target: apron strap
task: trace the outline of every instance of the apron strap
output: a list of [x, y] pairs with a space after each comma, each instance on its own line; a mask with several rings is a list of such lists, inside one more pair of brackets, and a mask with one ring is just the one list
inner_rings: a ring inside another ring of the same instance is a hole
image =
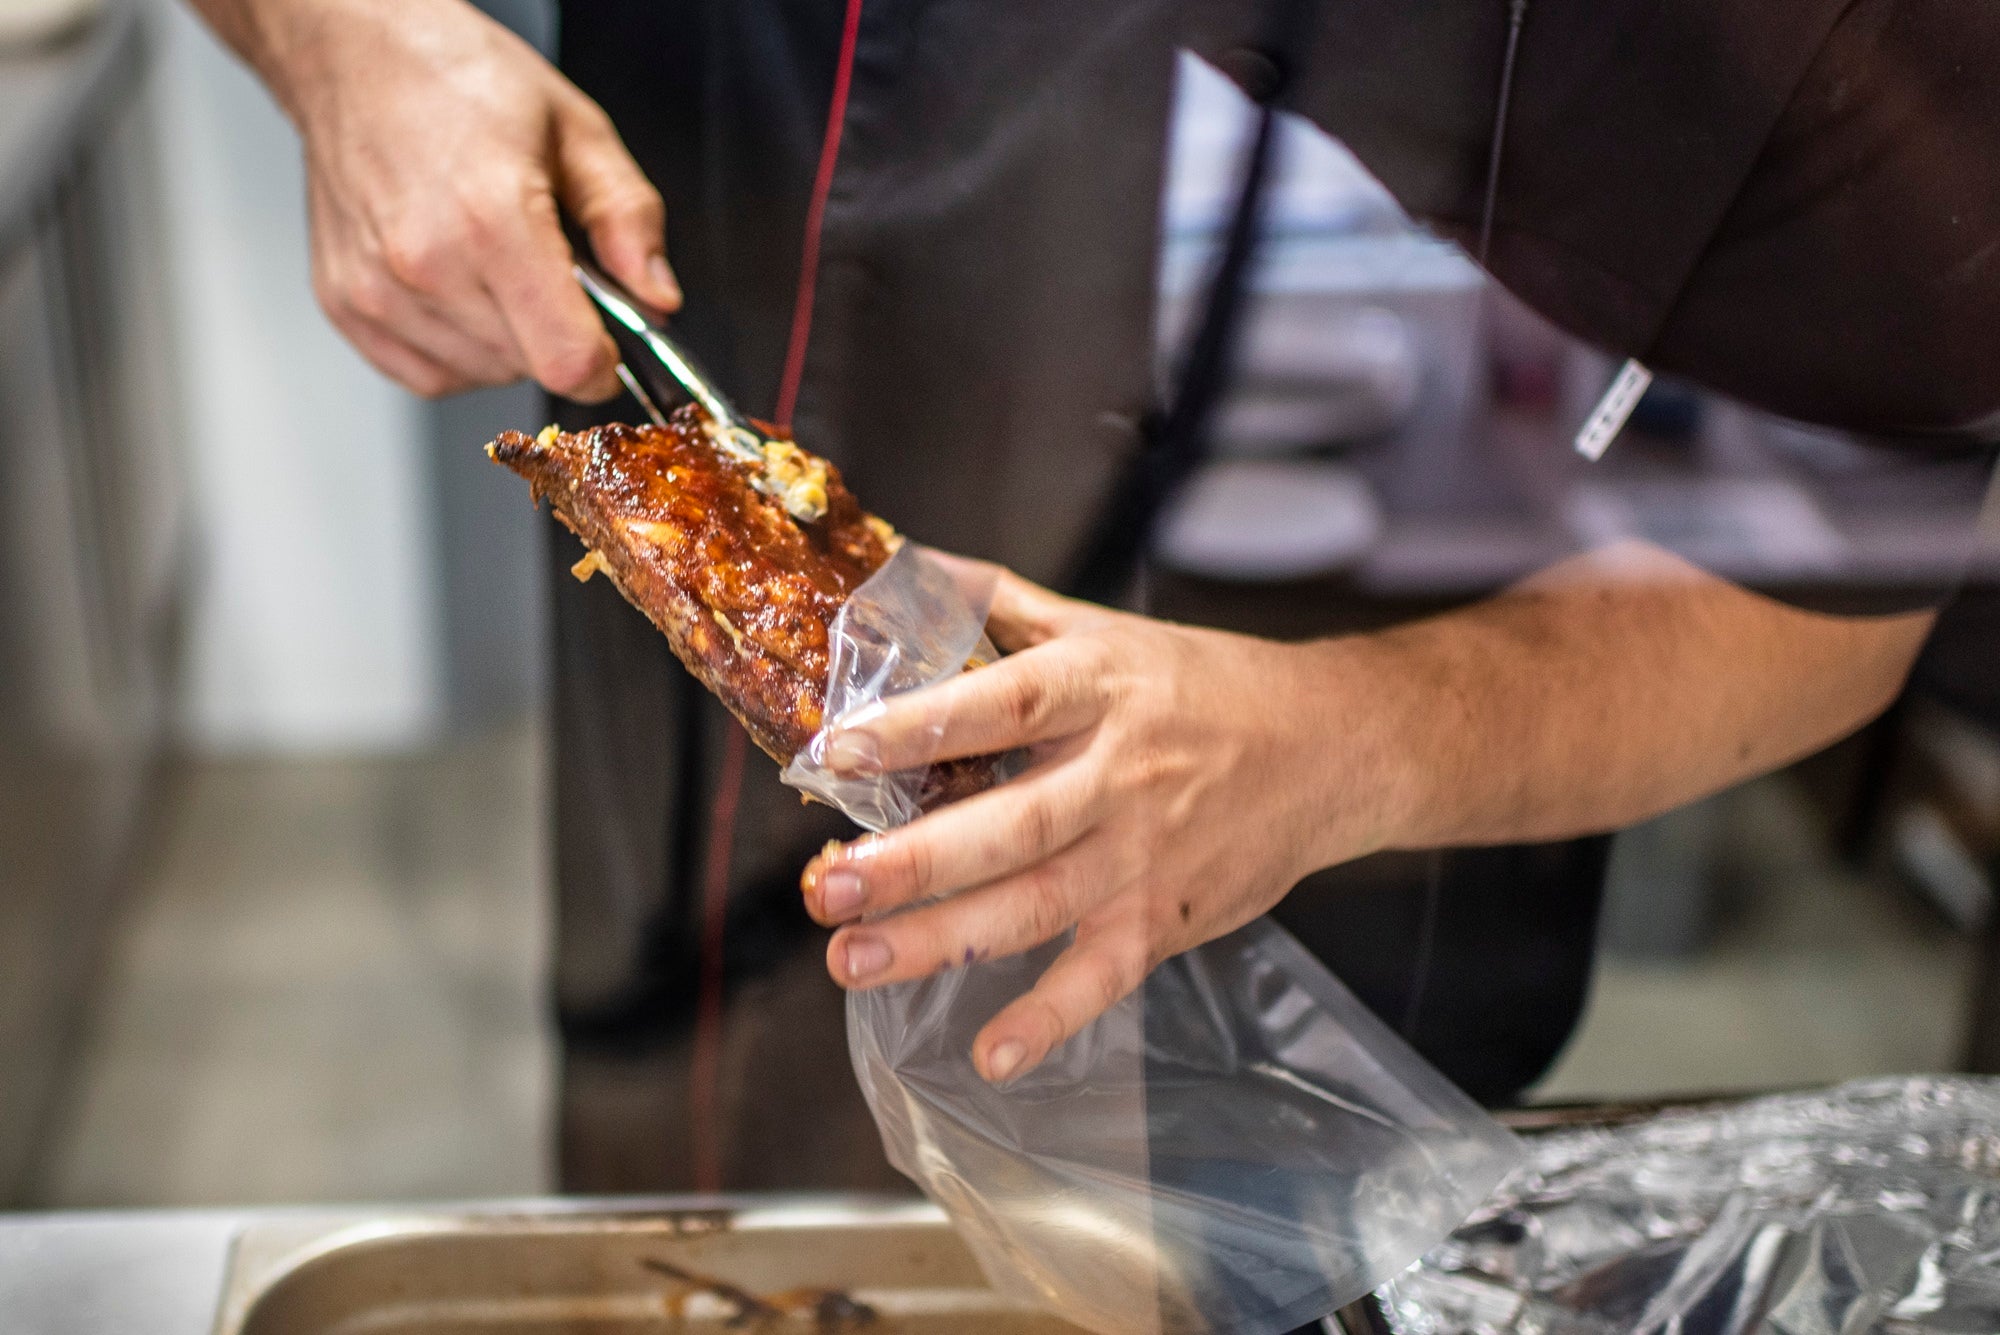
[[1259, 67], [1246, 90], [1259, 105], [1259, 117], [1224, 244], [1205, 293], [1201, 314], [1182, 356], [1170, 402], [1147, 411], [1139, 425], [1140, 444], [1114, 482], [1071, 562], [1062, 588], [1072, 596], [1111, 605], [1123, 600], [1148, 549], [1159, 515], [1208, 458], [1215, 412], [1231, 381], [1250, 279], [1260, 246], [1263, 213], [1274, 166], [1278, 112], [1296, 83], [1318, 9], [1318, 0], [1267, 0], [1266, 40], [1256, 52]]

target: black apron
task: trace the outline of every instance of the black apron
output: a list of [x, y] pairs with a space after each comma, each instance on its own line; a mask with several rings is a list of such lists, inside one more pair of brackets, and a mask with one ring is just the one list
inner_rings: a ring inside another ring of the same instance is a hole
[[[801, 438], [839, 462], [859, 496], [912, 536], [1052, 580], [1098, 507], [1156, 393], [1150, 371], [1161, 179], [1176, 45], [1241, 70], [1260, 7], [1251, 3], [869, 0], [863, 14], [846, 135], [827, 212], [813, 339], [796, 424]], [[1863, 336], [1812, 361], [1712, 362], [1718, 325], [1787, 318], [1781, 291], [1747, 314], [1714, 282], [1793, 217], [1778, 203], [1754, 209], [1760, 180], [1780, 189], [1789, 160], [1770, 151], [1843, 8], [1829, 0], [1791, 0], [1758, 22], [1741, 5], [1545, 0], [1530, 18], [1492, 258], [1498, 275], [1577, 333], [1784, 408], [1841, 382], [1833, 416], [1852, 426], [1914, 431], [1967, 425], [1995, 379], [1879, 376]], [[604, 583], [567, 580], [576, 544], [552, 525], [558, 922], [557, 997], [564, 1050], [560, 1178], [568, 1191], [666, 1190], [689, 1185], [686, 1075], [705, 818], [727, 716], [677, 667], [660, 636]], [[595, 0], [564, 7], [562, 67], [605, 107], [668, 204], [670, 250], [690, 300], [677, 326], [748, 409], [769, 412], [784, 355], [806, 204], [833, 78], [842, 7], [828, 0]], [[1453, 1079], [1490, 1102], [1510, 1098], [1547, 1068], [1573, 1026], [1586, 990], [1606, 841], [1379, 857], [1310, 878], [1277, 915]], [[847, 1070], [840, 1004], [797, 900], [798, 867], [842, 822], [797, 800], [754, 755], [737, 831], [727, 965], [731, 986], [723, 1080], [725, 1184], [736, 1188], [895, 1186]], [[1346, 138], [1415, 211], [1449, 231], [1477, 218], [1506, 13], [1498, 4], [1331, 0], [1300, 108]], [[1168, 616], [1208, 610], [1167, 588], [1155, 608]], [[1986, 209], [1995, 195], [1968, 188], [1964, 209]], [[570, 427], [600, 415], [563, 409]]]

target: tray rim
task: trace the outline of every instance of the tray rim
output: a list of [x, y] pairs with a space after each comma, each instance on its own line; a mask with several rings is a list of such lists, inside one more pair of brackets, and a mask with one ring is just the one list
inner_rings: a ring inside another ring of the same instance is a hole
[[[541, 1233], [632, 1232], [636, 1226], [668, 1236], [687, 1236], [724, 1229], [740, 1231], [806, 1226], [842, 1228], [896, 1225], [949, 1228], [949, 1220], [940, 1208], [914, 1195], [797, 1192], [573, 1197], [562, 1196], [380, 1206], [355, 1205], [309, 1209], [245, 1224], [231, 1237], [211, 1335], [240, 1335], [258, 1302], [289, 1274], [349, 1248], [398, 1239], [449, 1234], [495, 1236]], [[1774, 1091], [1735, 1092], [1655, 1099], [1535, 1104], [1495, 1111], [1495, 1119], [1517, 1133], [1530, 1137], [1575, 1129], [1626, 1125], [1664, 1113], [1730, 1105]], [[1326, 1320], [1339, 1335], [1388, 1335], [1371, 1295], [1339, 1310]]]
[[287, 1277], [327, 1257], [370, 1244], [431, 1236], [505, 1236], [645, 1232], [685, 1238], [725, 1230], [736, 1233], [796, 1227], [849, 1228], [892, 1226], [950, 1227], [944, 1212], [921, 1198], [851, 1193], [786, 1193], [782, 1194], [538, 1198], [395, 1207], [328, 1207], [245, 1224], [231, 1237], [212, 1335], [240, 1335], [257, 1304]]

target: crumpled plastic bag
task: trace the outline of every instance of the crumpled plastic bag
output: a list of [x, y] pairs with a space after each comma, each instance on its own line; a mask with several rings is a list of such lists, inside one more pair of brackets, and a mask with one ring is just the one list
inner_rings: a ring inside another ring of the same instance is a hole
[[[1457, 1226], [1519, 1160], [1518, 1143], [1367, 1011], [1332, 974], [1277, 925], [1263, 920], [1163, 964], [1139, 990], [1031, 1071], [1000, 1088], [985, 1083], [969, 1058], [974, 1035], [1004, 1006], [1028, 990], [1066, 942], [848, 996], [851, 1059], [891, 1161], [945, 1211], [997, 1290], [1105, 1335], [1283, 1334], [1356, 1300], [1405, 1268]], [[909, 543], [845, 605], [834, 625], [826, 718], [832, 720], [945, 679], [994, 653], [983, 637], [992, 584]], [[925, 804], [928, 770], [846, 781], [826, 772], [818, 737], [787, 768], [784, 781], [839, 806], [864, 827], [880, 831], [916, 818]]]

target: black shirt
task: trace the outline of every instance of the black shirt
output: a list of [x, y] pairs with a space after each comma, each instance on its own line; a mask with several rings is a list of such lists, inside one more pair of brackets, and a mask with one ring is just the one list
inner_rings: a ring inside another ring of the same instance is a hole
[[[1988, 0], [1536, 0], [1526, 15], [1490, 263], [1495, 276], [1556, 322], [1593, 343], [1782, 413], [1877, 435], [1892, 469], [1953, 470], [1964, 516], [1977, 507], [2000, 421], [2000, 8]], [[1154, 396], [1152, 330], [1162, 169], [1177, 47], [1233, 69], [1262, 32], [1263, 0], [867, 0], [844, 144], [826, 219], [814, 333], [797, 425], [875, 507], [917, 538], [1000, 560], [1044, 581], [1058, 571]], [[842, 5], [828, 0], [595, 0], [563, 7], [562, 66], [604, 106], [669, 204], [669, 245], [690, 300], [679, 326], [750, 410], [768, 412], [783, 358], [806, 202], [833, 77]], [[1324, 943], [1333, 962], [1391, 1022], [1414, 1016], [1419, 1046], [1459, 1079], [1497, 1098], [1534, 1078], [1581, 1006], [1601, 846], [1540, 855], [1531, 849], [1447, 868], [1433, 955], [1404, 877], [1380, 896], [1379, 928]], [[660, 952], [645, 937], [686, 858], [660, 832], [655, 775], [673, 730], [635, 731], [633, 721], [671, 673], [642, 619], [584, 602], [613, 595], [558, 580], [559, 623], [634, 644], [562, 652], [558, 685], [559, 844], [566, 925], [558, 981], [566, 1008], [600, 1004]], [[1477, 232], [1508, 14], [1500, 0], [1327, 0], [1295, 106], [1347, 142], [1419, 219], [1456, 238]], [[776, 875], [795, 865], [785, 808], [776, 794], [761, 833]], [[1456, 989], [1441, 1005], [1412, 1003], [1424, 972]], [[1548, 862], [1562, 895], [1521, 870]]]

